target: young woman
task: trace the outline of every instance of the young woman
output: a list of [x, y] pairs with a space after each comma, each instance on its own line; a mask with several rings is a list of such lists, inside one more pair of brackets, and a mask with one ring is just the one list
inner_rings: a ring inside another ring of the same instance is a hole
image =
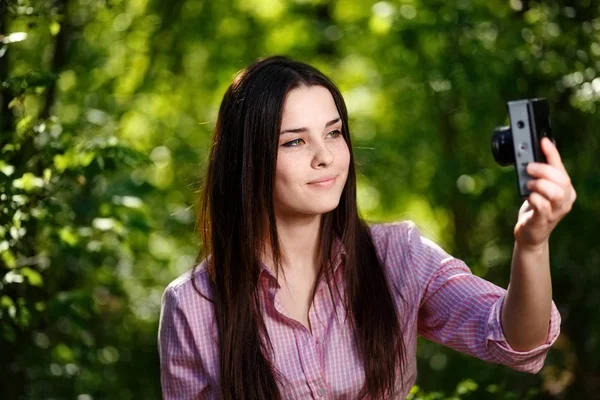
[[473, 275], [467, 266], [421, 235], [412, 221], [369, 226], [359, 218], [356, 202], [356, 176], [345, 104], [337, 87], [314, 67], [282, 57], [269, 57], [253, 64], [239, 74], [226, 92], [219, 111], [198, 222], [205, 246], [194, 269], [170, 283], [163, 297], [159, 334], [163, 394], [166, 399], [403, 399], [415, 382], [417, 334], [482, 359], [532, 373], [541, 370], [547, 351], [559, 334], [560, 316], [551, 298], [548, 239], [555, 225], [570, 209], [576, 195], [556, 149], [547, 139], [541, 144], [549, 164], [529, 164], [532, 193], [521, 208], [515, 230], [515, 242], [509, 291]]

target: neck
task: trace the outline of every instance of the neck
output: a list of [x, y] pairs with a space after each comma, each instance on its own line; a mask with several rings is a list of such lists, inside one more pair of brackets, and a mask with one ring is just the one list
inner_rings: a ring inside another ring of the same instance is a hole
[[[281, 263], [285, 272], [298, 273], [305, 274], [309, 272], [317, 272], [320, 240], [320, 233], [321, 215], [309, 215], [311, 216], [292, 217], [294, 218], [276, 216], [277, 229], [280, 243], [281, 255]], [[274, 267], [271, 257], [271, 248], [268, 244], [266, 258], [266, 265], [273, 269]]]

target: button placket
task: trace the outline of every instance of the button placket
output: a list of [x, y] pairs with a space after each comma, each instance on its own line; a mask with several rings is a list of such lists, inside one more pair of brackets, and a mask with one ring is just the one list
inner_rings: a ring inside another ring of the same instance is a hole
[[301, 352], [301, 360], [309, 385], [314, 396], [321, 398], [325, 397], [327, 393], [325, 380], [321, 366], [319, 352], [315, 343], [315, 338], [306, 331], [306, 336], [302, 335], [298, 335], [304, 337], [303, 343], [304, 351]]

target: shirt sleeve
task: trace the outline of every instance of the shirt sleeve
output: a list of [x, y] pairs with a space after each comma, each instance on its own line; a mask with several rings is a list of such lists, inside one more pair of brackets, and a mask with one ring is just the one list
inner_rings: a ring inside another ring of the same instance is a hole
[[552, 301], [551, 316], [546, 341], [541, 345], [528, 351], [517, 351], [510, 346], [503, 332], [501, 321], [501, 312], [506, 290], [473, 274], [464, 262], [449, 255], [440, 247], [430, 240], [422, 236], [413, 223], [408, 233], [409, 249], [412, 265], [423, 288], [419, 306], [418, 333], [430, 340], [489, 362], [503, 364], [518, 371], [536, 373], [542, 368], [548, 351], [560, 334], [560, 314]]
[[180, 304], [176, 286], [168, 286], [162, 296], [158, 344], [159, 349], [162, 393], [165, 400], [174, 399], [193, 399], [204, 398], [209, 389], [209, 379], [202, 364], [200, 355], [195, 345], [190, 325]]

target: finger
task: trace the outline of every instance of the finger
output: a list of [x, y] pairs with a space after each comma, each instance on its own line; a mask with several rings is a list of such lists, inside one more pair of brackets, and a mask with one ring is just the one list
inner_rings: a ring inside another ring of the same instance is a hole
[[548, 219], [551, 215], [551, 205], [549, 201], [544, 197], [540, 194], [536, 192], [533, 192], [529, 195], [528, 200], [534, 210], [534, 213], [539, 216], [543, 216]]
[[547, 200], [549, 201], [554, 209], [561, 209], [566, 199], [566, 193], [564, 189], [560, 186], [554, 182], [546, 179], [535, 179], [527, 182], [527, 187], [533, 192], [539, 193], [541, 195]]
[[526, 168], [527, 172], [531, 177], [536, 178], [541, 178], [549, 180], [554, 182], [560, 186], [567, 187], [571, 185], [571, 181], [569, 176], [564, 169], [560, 169], [552, 165], [543, 163], [537, 163], [533, 162], [528, 164]]
[[527, 199], [526, 199], [521, 206], [519, 212], [519, 214], [524, 213], [531, 210], [532, 209], [531, 205]]
[[548, 164], [553, 166], [566, 172], [566, 170], [564, 166], [560, 155], [556, 147], [548, 137], [543, 137], [541, 143], [542, 149], [546, 157]]

